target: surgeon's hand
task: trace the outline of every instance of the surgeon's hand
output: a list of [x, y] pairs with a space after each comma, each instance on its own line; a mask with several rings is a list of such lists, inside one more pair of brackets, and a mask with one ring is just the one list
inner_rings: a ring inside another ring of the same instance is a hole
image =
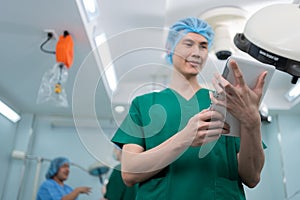
[[215, 140], [219, 138], [221, 134], [228, 134], [230, 129], [230, 126], [226, 123], [224, 121], [224, 116], [219, 112], [214, 110], [206, 109], [205, 109], [191, 118], [186, 126], [183, 130], [183, 133], [188, 135], [188, 137], [193, 138], [193, 139], [190, 146], [200, 146], [206, 143], [208, 143]]
[[260, 120], [259, 111], [258, 113], [259, 108], [259, 104], [261, 99], [265, 77], [266, 77], [267, 73], [266, 71], [261, 74], [258, 79], [254, 88], [249, 88], [247, 84], [245, 83], [242, 72], [240, 70], [237, 64], [234, 60], [230, 60], [230, 64], [234, 73], [235, 79], [235, 83], [234, 85], [230, 83], [226, 80], [219, 74], [215, 75], [213, 82], [214, 86], [219, 94], [217, 98], [211, 95], [211, 99], [214, 104], [222, 106], [227, 108], [227, 109], [235, 118], [239, 119], [241, 124], [247, 126], [253, 126], [253, 124]]

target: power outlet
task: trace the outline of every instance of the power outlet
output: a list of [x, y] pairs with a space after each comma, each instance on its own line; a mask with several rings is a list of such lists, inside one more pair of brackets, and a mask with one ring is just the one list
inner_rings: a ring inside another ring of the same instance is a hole
[[58, 39], [58, 37], [54, 29], [44, 29], [44, 32], [47, 34], [51, 33], [52, 34], [52, 38], [56, 40]]

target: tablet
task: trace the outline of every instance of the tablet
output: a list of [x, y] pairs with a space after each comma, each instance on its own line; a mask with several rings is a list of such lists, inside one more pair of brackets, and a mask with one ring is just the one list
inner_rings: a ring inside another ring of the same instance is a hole
[[[256, 60], [252, 60], [237, 56], [232, 55], [228, 58], [224, 69], [222, 75], [225, 79], [229, 81], [230, 83], [235, 84], [235, 80], [233, 72], [230, 65], [229, 66], [229, 61], [232, 59], [236, 61], [243, 75], [245, 82], [249, 87], [250, 89], [255, 87], [258, 77], [262, 72], [266, 71], [268, 72], [266, 78], [265, 76], [265, 81], [262, 94], [261, 101], [263, 99], [270, 82], [276, 68], [273, 66], [268, 64], [262, 63]], [[226, 110], [227, 109], [216, 106], [215, 109], [220, 111], [221, 112], [226, 116], [225, 120], [230, 126], [230, 131], [229, 136], [234, 136], [239, 137], [240, 135], [240, 127], [239, 120], [232, 116], [230, 112], [226, 112]]]

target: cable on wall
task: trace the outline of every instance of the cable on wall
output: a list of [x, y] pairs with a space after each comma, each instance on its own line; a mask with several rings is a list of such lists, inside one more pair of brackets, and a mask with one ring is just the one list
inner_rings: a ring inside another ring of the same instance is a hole
[[44, 49], [44, 45], [50, 41], [53, 37], [53, 33], [49, 32], [47, 34], [47, 38], [40, 46], [40, 50], [44, 52], [45, 53], [52, 54], [56, 54], [56, 52], [54, 51], [52, 51]]

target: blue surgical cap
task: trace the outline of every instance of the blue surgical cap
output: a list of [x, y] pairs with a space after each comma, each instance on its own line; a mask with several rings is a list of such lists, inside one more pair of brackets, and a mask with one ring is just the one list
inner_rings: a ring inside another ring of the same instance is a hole
[[53, 177], [58, 171], [61, 166], [66, 163], [70, 164], [70, 161], [66, 158], [62, 157], [58, 157], [58, 158], [53, 159], [51, 162], [47, 172], [45, 176], [47, 180], [48, 179], [49, 179]]
[[188, 33], [193, 32], [193, 33], [197, 33], [203, 36], [207, 39], [208, 43], [208, 48], [210, 48], [212, 44], [213, 36], [214, 38], [214, 33], [211, 27], [207, 22], [197, 18], [193, 17], [190, 17], [179, 20], [172, 26], [170, 27], [169, 34], [167, 40], [166, 47], [168, 51], [167, 59], [171, 65], [172, 63], [172, 57], [176, 46], [180, 39]]

